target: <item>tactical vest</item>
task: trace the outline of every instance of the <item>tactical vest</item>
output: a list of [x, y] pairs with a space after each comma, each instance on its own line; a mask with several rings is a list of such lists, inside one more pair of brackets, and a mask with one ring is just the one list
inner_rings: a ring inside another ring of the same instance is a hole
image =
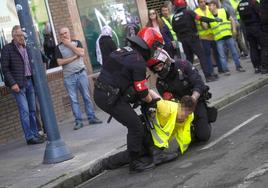
[[[162, 16], [163, 17], [161, 17], [164, 22], [170, 31], [172, 35], [174, 41], [177, 41], [177, 37], [175, 32], [174, 32], [171, 24], [166, 18]], [[170, 17], [171, 21], [173, 17], [173, 16], [172, 14]]]
[[221, 8], [222, 9], [218, 9], [218, 18], [222, 19], [222, 22], [211, 22], [210, 24], [212, 31], [213, 32], [215, 41], [217, 41], [221, 39], [226, 36], [232, 36], [231, 26], [231, 22], [228, 20], [227, 19], [227, 15], [225, 9]]
[[[200, 37], [201, 38], [205, 36], [207, 36], [211, 34], [213, 34], [211, 29], [210, 28], [206, 29], [204, 29], [201, 25], [201, 21], [197, 21], [196, 19], [196, 27], [197, 25], [198, 34]], [[199, 16], [213, 17], [213, 16], [209, 10], [207, 6], [206, 7], [206, 16], [204, 13], [200, 8], [195, 9], [196, 14], [201, 15]]]
[[188, 76], [183, 73], [182, 69], [181, 64], [177, 63], [175, 63], [171, 65], [171, 71], [168, 77], [164, 79], [157, 78], [157, 84], [161, 85], [162, 89], [163, 87], [165, 91], [172, 93], [174, 98], [178, 100], [179, 100], [185, 95], [191, 95], [192, 93], [192, 86], [189, 81]]
[[194, 118], [194, 114], [192, 113], [188, 116], [184, 122], [180, 123], [176, 123], [176, 120], [178, 108], [178, 103], [170, 101], [165, 100], [161, 100], [157, 102], [157, 108], [155, 114], [153, 114], [150, 118], [150, 119], [153, 123], [153, 129], [151, 129], [151, 133], [155, 146], [159, 147], [160, 148], [168, 148], [169, 146], [169, 142], [167, 142], [173, 138], [175, 138], [180, 148], [182, 154], [187, 150], [189, 145], [191, 141], [191, 124]]
[[104, 64], [100, 74], [98, 78], [101, 81], [115, 87], [120, 88], [122, 92], [123, 91], [127, 88], [128, 88], [131, 83], [131, 78], [128, 77], [131, 76], [126, 74], [128, 74], [126, 66], [126, 61], [125, 63], [124, 58], [126, 58], [126, 56], [131, 55], [137, 53], [130, 47], [125, 47], [111, 53], [109, 58], [106, 64]]
[[184, 38], [192, 35], [196, 35], [197, 31], [195, 24], [195, 22], [191, 16], [187, 11], [188, 10], [184, 10], [180, 12], [177, 12], [174, 14], [172, 23], [173, 29], [176, 32], [179, 39], [182, 38]]
[[238, 7], [238, 11], [240, 15], [241, 19], [245, 25], [246, 26], [248, 26], [254, 24], [254, 25], [256, 24], [260, 24], [260, 19], [258, 15], [254, 10], [252, 6], [254, 6], [249, 2], [252, 0], [243, 0], [239, 3]]

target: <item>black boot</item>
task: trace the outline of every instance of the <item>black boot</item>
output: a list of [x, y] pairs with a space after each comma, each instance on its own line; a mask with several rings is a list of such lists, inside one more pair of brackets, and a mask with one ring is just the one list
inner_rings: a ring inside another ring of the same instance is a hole
[[154, 166], [155, 166], [153, 162], [143, 161], [140, 159], [136, 159], [132, 161], [130, 161], [129, 165], [129, 169], [130, 173], [136, 173], [148, 170], [154, 168]]
[[177, 157], [178, 159], [178, 154], [175, 152], [167, 152], [162, 149], [154, 147], [152, 147], [151, 150], [153, 161], [154, 164], [157, 165], [169, 162], [176, 159]]

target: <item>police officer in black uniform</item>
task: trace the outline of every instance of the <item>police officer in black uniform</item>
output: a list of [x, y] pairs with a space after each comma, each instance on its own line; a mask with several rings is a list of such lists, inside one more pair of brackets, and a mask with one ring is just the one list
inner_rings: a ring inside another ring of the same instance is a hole
[[238, 13], [239, 11], [240, 18], [243, 23], [245, 27], [246, 33], [246, 40], [248, 41], [250, 49], [250, 56], [253, 66], [255, 70], [255, 73], [267, 73], [267, 68], [264, 56], [265, 51], [264, 49], [264, 45], [266, 45], [262, 42], [263, 34], [261, 30], [261, 26], [260, 11], [259, 3], [255, 0], [241, 0], [238, 5]]
[[217, 76], [218, 75], [209, 75], [207, 65], [205, 54], [205, 53], [201, 45], [201, 42], [198, 35], [195, 20], [196, 20], [209, 23], [210, 22], [220, 21], [222, 20], [217, 18], [215, 19], [211, 19], [206, 17], [200, 16], [198, 16], [195, 12], [191, 10], [187, 10], [187, 4], [185, 0], [174, 0], [173, 3], [175, 7], [175, 13], [173, 17], [172, 24], [173, 29], [176, 34], [177, 34], [177, 38], [181, 41], [185, 55], [186, 55], [186, 59], [192, 63], [193, 63], [193, 58], [195, 53], [196, 54], [200, 62], [201, 67], [207, 82], [216, 80]]
[[[158, 55], [154, 56], [151, 60], [147, 61], [147, 65], [152, 71], [158, 75], [156, 86], [159, 93], [164, 99], [171, 100], [179, 100], [185, 95], [190, 95], [196, 102], [196, 107], [194, 112], [193, 129], [192, 129], [194, 137], [197, 141], [208, 141], [211, 135], [211, 127], [210, 123], [216, 121], [217, 111], [215, 108], [208, 107], [206, 101], [212, 96], [208, 91], [209, 88], [204, 83], [200, 75], [196, 69], [192, 65], [189, 61], [185, 60], [172, 60], [163, 49]], [[166, 56], [166, 58], [162, 57]]]
[[[150, 151], [153, 144], [151, 136], [146, 130], [141, 120], [130, 104], [135, 102], [138, 100], [142, 100], [145, 105], [152, 106], [157, 102], [149, 95], [147, 86], [146, 85], [146, 60], [151, 57], [151, 53], [156, 46], [163, 44], [163, 38], [158, 32], [151, 28], [145, 28], [140, 30], [137, 36], [133, 36], [128, 39], [131, 45], [130, 47], [125, 47], [111, 53], [106, 64], [104, 64], [95, 84], [94, 98], [97, 105], [103, 110], [109, 114], [128, 129], [127, 140], [127, 155], [125, 151], [110, 160], [114, 164], [111, 168], [115, 168], [127, 163], [126, 159], [129, 157], [129, 162], [130, 172], [140, 172], [152, 168], [155, 164], [151, 161], [142, 161], [141, 158], [145, 150]], [[161, 152], [161, 156], [157, 155], [161, 158], [160, 162], [171, 159]], [[178, 155], [172, 155], [173, 158]]]
[[261, 57], [264, 64], [264, 71], [263, 69], [262, 73], [268, 73], [268, 10], [268, 0], [260, 0], [260, 15], [262, 27], [262, 44], [263, 52]]

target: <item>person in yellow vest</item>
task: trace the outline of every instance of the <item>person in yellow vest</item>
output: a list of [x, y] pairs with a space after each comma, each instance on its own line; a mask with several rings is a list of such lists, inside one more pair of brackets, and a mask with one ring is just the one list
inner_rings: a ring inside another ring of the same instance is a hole
[[245, 28], [240, 19], [240, 17], [237, 10], [238, 4], [241, 0], [221, 0], [221, 4], [223, 8], [227, 11], [234, 20], [236, 25], [236, 33], [233, 33], [233, 36], [237, 43], [238, 50], [240, 51], [240, 57], [244, 57], [247, 58], [248, 56], [248, 47], [247, 47], [242, 35], [246, 36]]
[[155, 112], [152, 112], [149, 118], [153, 123], [153, 127], [151, 130], [151, 134], [153, 139], [154, 145], [158, 148], [164, 149], [169, 147], [169, 141], [174, 138], [175, 138], [178, 144], [180, 150], [182, 154], [187, 150], [189, 145], [191, 142], [191, 124], [194, 118], [193, 112], [195, 108], [196, 103], [192, 97], [188, 95], [184, 95], [179, 102], [170, 101], [162, 99], [156, 102], [157, 107]]
[[[214, 40], [214, 36], [211, 29], [209, 27], [207, 23], [199, 21], [196, 21], [196, 25], [199, 37], [205, 53], [205, 55], [207, 59], [207, 71], [210, 75], [214, 75], [217, 79], [218, 76], [214, 73], [211, 50], [213, 51], [213, 55], [217, 66], [218, 67], [218, 71], [219, 73], [223, 73], [223, 71], [220, 63], [219, 56], [216, 45], [216, 43]], [[197, 14], [201, 16], [212, 17], [212, 15], [210, 11], [209, 10], [208, 6], [206, 6], [206, 0], [198, 0], [198, 6], [195, 10], [196, 14]]]
[[166, 26], [167, 26], [169, 30], [172, 35], [173, 40], [172, 41], [172, 45], [170, 51], [172, 53], [171, 56], [173, 58], [177, 56], [177, 58], [181, 58], [180, 48], [179, 47], [179, 43], [177, 39], [176, 33], [173, 31], [172, 27], [172, 23], [173, 13], [172, 15], [169, 7], [168, 4], [165, 3], [160, 7], [161, 11], [161, 18]]
[[214, 40], [216, 41], [218, 52], [219, 52], [220, 60], [223, 70], [225, 73], [225, 75], [230, 75], [230, 72], [228, 67], [226, 55], [225, 54], [224, 45], [226, 45], [231, 52], [232, 58], [238, 72], [245, 72], [240, 63], [239, 56], [236, 48], [234, 39], [232, 37], [232, 32], [236, 34], [236, 29], [234, 21], [232, 17], [222, 8], [218, 9], [218, 5], [216, 1], [212, 0], [209, 4], [209, 8], [213, 16], [212, 18], [216, 17], [222, 19], [223, 21], [219, 23], [214, 22], [210, 23], [210, 26], [212, 31], [214, 35]]

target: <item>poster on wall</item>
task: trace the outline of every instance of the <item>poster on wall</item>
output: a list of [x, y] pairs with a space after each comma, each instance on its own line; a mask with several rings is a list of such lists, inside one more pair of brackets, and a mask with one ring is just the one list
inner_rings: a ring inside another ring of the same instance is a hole
[[0, 27], [1, 37], [4, 37], [6, 41], [6, 42], [10, 42], [12, 40], [11, 33], [12, 27], [19, 24], [19, 22], [15, 7], [14, 1], [6, 0], [1, 0], [0, 3], [1, 10], [0, 13]]
[[136, 2], [132, 0], [109, 0], [99, 1], [95, 0], [91, 1], [81, 0], [77, 0], [78, 7], [81, 21], [84, 33], [86, 40], [88, 51], [93, 69], [94, 72], [98, 71], [101, 66], [97, 61], [95, 52], [96, 46], [96, 41], [100, 33], [101, 29], [104, 25], [108, 25], [112, 28], [113, 32], [113, 39], [116, 43], [118, 47], [122, 47], [127, 44], [126, 37], [135, 34], [139, 30], [140, 24], [140, 19], [138, 13]]

